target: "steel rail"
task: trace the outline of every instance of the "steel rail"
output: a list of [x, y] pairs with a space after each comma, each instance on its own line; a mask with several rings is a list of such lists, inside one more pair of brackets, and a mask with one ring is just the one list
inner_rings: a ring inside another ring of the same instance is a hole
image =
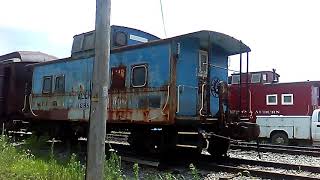
[[317, 157], [320, 157], [320, 150], [313, 148], [293, 148], [289, 146], [284, 146], [280, 147], [274, 146], [260, 146], [260, 144], [258, 149], [256, 145], [255, 146], [251, 145], [238, 145], [232, 144], [230, 147], [230, 149], [237, 149], [246, 150], [248, 151], [253, 150], [261, 152], [269, 152], [286, 154], [297, 155], [305, 155]]
[[270, 179], [300, 179], [311, 180], [318, 179], [320, 178], [306, 176], [302, 175], [298, 175], [285, 173], [275, 172], [263, 170], [251, 169], [229, 165], [224, 165], [213, 163], [204, 163], [202, 164], [201, 165], [201, 169], [204, 169], [212, 171], [220, 171], [232, 173], [237, 173], [246, 171], [250, 173], [250, 176], [252, 176]]
[[257, 169], [242, 167], [240, 167], [244, 165], [255, 166], [263, 168], [274, 168], [275, 170], [292, 170], [297, 171], [303, 173], [308, 173], [312, 174], [316, 173], [320, 174], [320, 167], [301, 165], [283, 163], [267, 161], [256, 160], [252, 160], [239, 158], [225, 158], [217, 161], [211, 158], [207, 155], [202, 155], [200, 159], [199, 168], [204, 169], [216, 171], [221, 171], [233, 173], [237, 173], [245, 171], [249, 172], [251, 176], [255, 176], [263, 178], [280, 179], [320, 179], [317, 177], [312, 177], [299, 174], [292, 174], [275, 172], [271, 170], [267, 170]]
[[274, 167], [279, 168], [292, 170], [303, 171], [313, 173], [320, 173], [320, 167], [314, 166], [303, 165], [291, 164], [283, 163], [268, 161], [253, 160], [237, 158], [231, 158], [227, 160], [228, 163], [242, 165], [253, 165], [267, 167]]
[[[259, 144], [260, 147], [264, 147], [281, 148], [291, 149], [304, 150], [309, 150], [320, 151], [320, 147], [314, 146], [296, 146], [286, 145], [282, 145], [266, 144]], [[237, 144], [234, 145], [241, 145], [252, 146], [257, 147], [257, 144], [255, 143], [241, 142]]]

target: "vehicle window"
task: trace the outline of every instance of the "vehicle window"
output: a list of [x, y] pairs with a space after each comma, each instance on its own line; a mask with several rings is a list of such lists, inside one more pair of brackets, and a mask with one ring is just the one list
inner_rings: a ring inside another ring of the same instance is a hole
[[52, 91], [52, 77], [50, 76], [45, 76], [43, 79], [43, 86], [42, 93], [46, 94], [47, 93], [51, 93]]
[[208, 69], [208, 52], [200, 50], [199, 53], [199, 76], [206, 77], [207, 77]]
[[282, 100], [282, 105], [293, 105], [293, 94], [282, 94], [281, 98]]
[[267, 74], [263, 74], [263, 82], [267, 82]]
[[111, 68], [111, 87], [109, 88], [114, 89], [118, 89], [125, 88], [125, 83], [126, 71], [126, 67], [122, 66], [124, 67], [119, 67]]
[[232, 84], [239, 84], [240, 82], [240, 75], [232, 75]]
[[123, 46], [127, 45], [127, 34], [123, 32], [122, 32], [118, 31], [120, 32], [116, 32], [114, 36], [114, 45], [117, 46]]
[[251, 81], [251, 83], [260, 83], [261, 81], [261, 74], [259, 73], [254, 73], [256, 74], [252, 74]]
[[318, 122], [320, 122], [320, 111], [318, 114]]
[[132, 69], [132, 86], [135, 87], [142, 87], [146, 86], [147, 82], [147, 69], [146, 65], [136, 65], [138, 66], [133, 66]]
[[61, 93], [65, 92], [65, 80], [64, 75], [60, 75], [62, 76], [57, 76], [55, 80], [55, 92]]
[[266, 104], [269, 105], [277, 105], [277, 94], [270, 94], [272, 95], [267, 95], [266, 98]]

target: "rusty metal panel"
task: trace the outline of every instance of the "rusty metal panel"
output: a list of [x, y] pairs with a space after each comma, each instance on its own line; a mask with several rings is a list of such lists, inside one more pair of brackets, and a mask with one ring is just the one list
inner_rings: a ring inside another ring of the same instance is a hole
[[166, 86], [161, 88], [149, 88], [137, 89], [129, 88], [125, 90], [121, 91], [111, 91], [109, 95], [108, 114], [109, 118], [108, 119], [109, 121], [118, 122], [157, 122], [168, 123], [169, 121], [167, 114], [168, 114], [166, 107], [168, 102], [166, 101], [168, 93]]
[[[88, 120], [90, 111], [90, 93], [92, 73], [92, 62], [93, 58], [87, 58], [85, 59], [81, 59], [77, 61], [66, 61], [59, 63], [53, 63], [34, 67], [32, 90], [32, 108], [35, 114], [38, 115], [36, 118], [43, 119], [50, 119], [57, 120], [54, 118], [58, 118], [62, 120], [76, 120], [74, 121], [83, 120]], [[50, 93], [42, 93], [43, 85], [43, 78], [47, 77], [52, 75], [53, 79]], [[65, 84], [61, 86], [66, 89], [55, 89], [55, 83], [62, 83], [57, 81], [58, 77], [62, 77], [63, 75]], [[48, 112], [59, 112], [61, 111], [60, 115], [56, 115]], [[48, 113], [44, 113], [45, 110]]]
[[[166, 45], [160, 45], [138, 49], [131, 50], [119, 53], [115, 53], [111, 55], [110, 66], [110, 74], [112, 78], [110, 85], [108, 110], [109, 116], [109, 121], [116, 123], [156, 123], [167, 124], [175, 120], [168, 117], [170, 107], [169, 100], [169, 90], [168, 86], [169, 78], [170, 47], [167, 43]], [[39, 113], [38, 118], [52, 119], [57, 118], [68, 120], [88, 120], [90, 107], [90, 94], [92, 74], [92, 66], [93, 58], [85, 58], [72, 61], [58, 61], [55, 63], [40, 65], [34, 67], [32, 94], [32, 108], [35, 113]], [[51, 93], [44, 94], [42, 91], [43, 85], [43, 78], [49, 76], [53, 76], [52, 87], [55, 87], [56, 76], [64, 75], [65, 81], [65, 91], [59, 92], [55, 92], [53, 88]], [[132, 86], [133, 68], [144, 63], [146, 70], [145, 78], [146, 84], [143, 86]], [[53, 111], [58, 112], [58, 110], [64, 110], [59, 117], [49, 113], [44, 113], [41, 111]], [[158, 50], [160, 53], [153, 53]]]

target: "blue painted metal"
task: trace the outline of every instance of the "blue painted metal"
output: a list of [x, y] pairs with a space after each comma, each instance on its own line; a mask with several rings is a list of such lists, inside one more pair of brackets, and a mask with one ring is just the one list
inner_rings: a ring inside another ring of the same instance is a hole
[[[116, 36], [118, 32], [124, 33], [125, 35], [125, 39], [124, 39], [127, 43], [126, 47], [127, 46], [134, 45], [161, 39], [149, 33], [139, 30], [127, 27], [113, 25], [112, 27], [111, 25], [111, 32], [110, 36], [111, 40], [110, 41], [110, 45], [111, 49], [115, 48], [119, 48], [118, 47], [115, 43]], [[80, 34], [74, 36], [73, 40], [72, 51], [71, 49], [72, 56], [76, 56], [78, 57], [79, 53], [82, 54], [86, 54], [90, 56], [92, 56], [94, 53], [95, 40], [94, 31], [89, 31], [91, 32], [87, 32]]]
[[179, 104], [178, 115], [183, 116], [197, 116], [198, 100], [198, 59], [199, 53], [200, 43], [199, 39], [193, 38], [187, 38], [189, 39], [184, 39], [180, 41], [180, 49], [181, 53], [180, 53], [177, 64], [177, 85], [179, 88], [179, 100], [178, 98]]
[[[228, 56], [239, 53], [250, 51], [249, 47], [246, 46], [237, 40], [229, 36], [220, 33], [208, 31], [202, 31], [163, 40], [160, 40], [142, 44], [135, 44], [134, 40], [128, 42], [133, 45], [111, 50], [110, 63], [110, 68], [116, 68], [120, 67], [125, 68], [125, 89], [110, 89], [109, 94], [108, 121], [138, 121], [146, 123], [155, 122], [163, 122], [174, 121], [174, 119], [168, 119], [168, 115], [169, 109], [177, 111], [176, 115], [187, 119], [193, 117], [200, 119], [200, 110], [203, 105], [201, 91], [202, 84], [207, 82], [206, 77], [199, 77], [199, 50], [209, 51], [209, 64], [210, 72], [207, 76], [210, 80], [217, 79], [227, 82], [228, 69]], [[82, 119], [87, 120], [89, 116], [90, 99], [89, 96], [92, 73], [92, 69], [93, 55], [88, 54], [80, 55], [70, 58], [49, 63], [44, 63], [34, 66], [33, 82], [33, 86], [32, 90], [33, 96], [32, 106], [35, 111], [40, 110], [46, 111], [56, 109], [62, 109], [67, 110], [67, 118], [73, 120]], [[42, 83], [44, 76], [52, 76], [54, 80], [58, 75], [64, 75], [66, 83], [65, 93], [61, 94], [52, 94], [46, 95], [42, 94]], [[143, 65], [147, 67], [147, 82], [145, 87], [132, 87], [132, 67], [136, 65]], [[157, 39], [157, 37], [138, 30], [130, 29], [123, 27], [114, 27], [113, 31], [122, 31], [144, 37]], [[176, 86], [177, 106], [168, 107], [168, 86]], [[210, 94], [210, 109], [211, 115], [215, 116], [218, 111], [219, 103], [219, 99]], [[175, 66], [171, 57], [176, 57], [176, 69], [171, 67]], [[177, 84], [169, 84], [174, 81]], [[90, 58], [83, 58], [90, 55]], [[176, 77], [171, 76], [176, 73]]]
[[[210, 67], [210, 74], [209, 76], [211, 81], [217, 79], [221, 81], [227, 82], [228, 78], [228, 56], [223, 52], [215, 49], [215, 47], [212, 47], [211, 52], [211, 56], [209, 61], [210, 63], [209, 69]], [[215, 113], [218, 113], [219, 103], [219, 99], [218, 97], [214, 97], [211, 93], [210, 96], [210, 111], [213, 116], [217, 114]]]
[[[123, 32], [127, 35], [128, 39], [128, 45], [142, 44], [141, 43], [143, 42], [135, 40], [134, 41], [134, 37], [130, 38], [130, 34], [131, 36], [135, 36], [146, 39], [147, 41], [147, 42], [155, 40], [159, 40], [160, 38], [156, 36], [146, 32], [132, 28], [121, 26], [112, 25], [111, 28], [111, 37], [117, 33], [115, 32]], [[113, 48], [113, 43], [112, 46]]]

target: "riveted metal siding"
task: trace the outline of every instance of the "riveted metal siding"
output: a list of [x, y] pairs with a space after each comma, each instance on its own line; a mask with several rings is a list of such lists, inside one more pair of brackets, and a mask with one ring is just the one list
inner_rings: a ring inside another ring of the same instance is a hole
[[185, 39], [180, 42], [180, 54], [177, 63], [177, 85], [179, 88], [179, 112], [176, 114], [179, 116], [197, 116], [198, 88], [198, 60], [200, 45], [199, 39], [193, 38], [188, 38], [190, 39]]
[[[53, 63], [42, 66], [34, 67], [32, 92], [33, 96], [32, 101], [32, 108], [39, 119], [69, 120], [88, 120], [89, 116], [90, 102], [90, 85], [92, 77], [93, 58], [89, 58], [76, 61], [66, 61], [58, 63]], [[52, 87], [54, 87], [56, 77], [64, 74], [65, 78], [65, 93], [56, 93], [53, 88], [52, 93], [46, 94], [42, 94], [42, 86], [44, 76], [53, 76]]]
[[[220, 81], [228, 82], [228, 56], [222, 51], [214, 47], [212, 47], [211, 52], [211, 54], [209, 62], [210, 66], [209, 65], [210, 71], [210, 86], [212, 86], [212, 84], [211, 82], [216, 79], [217, 79]], [[213, 116], [217, 114], [219, 109], [219, 99], [218, 97], [214, 97], [212, 93], [210, 93], [210, 111]]]
[[[139, 48], [111, 54], [110, 68], [117, 67], [126, 67], [126, 77], [125, 88], [119, 89], [111, 89], [109, 92], [109, 102], [108, 107], [109, 121], [119, 123], [133, 122], [140, 123], [148, 123], [152, 122], [159, 123], [168, 123], [168, 105], [167, 101], [169, 74], [170, 44], [160, 44], [154, 46]], [[33, 81], [32, 94], [33, 92], [32, 108], [39, 119], [72, 120], [88, 120], [89, 116], [90, 102], [90, 84], [92, 77], [92, 66], [93, 58], [87, 58], [70, 61], [61, 61], [54, 63], [34, 67]], [[65, 93], [58, 93], [42, 94], [42, 85], [44, 76], [53, 76], [52, 88], [54, 85], [55, 77], [64, 74], [66, 85]], [[131, 85], [132, 67], [138, 64], [146, 64], [148, 69], [147, 80], [147, 86], [139, 88], [133, 88]]]
[[[110, 121], [119, 122], [127, 122], [129, 121], [139, 123], [169, 123], [168, 115], [168, 111], [165, 106], [168, 107], [167, 98], [168, 92], [167, 88], [170, 76], [169, 74], [170, 44], [163, 44], [134, 49], [126, 51], [111, 54], [110, 68], [122, 67], [126, 66], [126, 74], [125, 89], [112, 89], [109, 93], [109, 109], [108, 113]], [[132, 68], [137, 65], [143, 65], [147, 67], [147, 76], [146, 85], [142, 87], [132, 87]], [[155, 101], [158, 105], [154, 103], [154, 99], [159, 99]]]

